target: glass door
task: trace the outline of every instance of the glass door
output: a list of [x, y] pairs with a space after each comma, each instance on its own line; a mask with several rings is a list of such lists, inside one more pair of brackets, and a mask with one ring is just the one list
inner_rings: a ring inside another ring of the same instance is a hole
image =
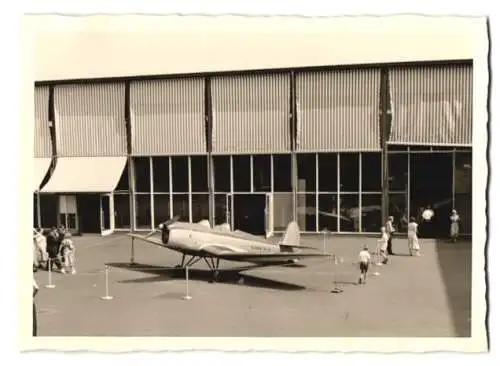
[[266, 197], [265, 218], [265, 224], [266, 238], [268, 238], [272, 236], [274, 231], [274, 223], [273, 202], [273, 194], [271, 193], [266, 193]]
[[64, 226], [70, 233], [77, 233], [79, 229], [78, 226], [78, 220], [77, 209], [76, 196], [65, 195], [61, 195], [59, 198], [59, 211], [58, 226]]
[[112, 194], [104, 194], [100, 196], [100, 211], [101, 233], [103, 236], [108, 235], [112, 233], [114, 229], [114, 212]]

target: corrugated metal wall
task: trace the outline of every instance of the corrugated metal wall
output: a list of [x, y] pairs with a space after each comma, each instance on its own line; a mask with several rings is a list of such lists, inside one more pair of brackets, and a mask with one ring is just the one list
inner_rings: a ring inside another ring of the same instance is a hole
[[290, 102], [290, 77], [286, 74], [270, 74], [268, 75], [255, 75], [216, 77], [212, 81], [213, 130], [212, 134], [213, 154], [285, 153], [290, 151], [290, 129], [289, 124]]
[[130, 85], [130, 93], [132, 117], [132, 154], [137, 156], [162, 155], [186, 155], [206, 153], [206, 145], [204, 109], [204, 78], [189, 78], [185, 79], [159, 80], [134, 82]]
[[34, 123], [35, 127], [34, 140], [34, 157], [52, 157], [52, 145], [50, 133], [49, 118], [49, 96], [50, 92], [49, 87], [43, 87], [35, 87], [35, 104], [34, 108], [35, 114], [35, 119]]
[[398, 68], [389, 71], [392, 112], [392, 125], [389, 143], [400, 144], [439, 145], [453, 145], [472, 146], [472, 103], [473, 73], [472, 66], [462, 65], [458, 66], [445, 66]]
[[372, 151], [380, 151], [379, 106], [381, 73], [379, 69], [362, 69], [360, 70], [345, 70], [303, 73], [297, 74], [297, 152]]
[[125, 116], [125, 83], [112, 83], [110, 84], [89, 84], [56, 86], [54, 90], [54, 100], [56, 116], [56, 131], [57, 151], [59, 156], [73, 157], [82, 156], [125, 156], [127, 152], [127, 138]]

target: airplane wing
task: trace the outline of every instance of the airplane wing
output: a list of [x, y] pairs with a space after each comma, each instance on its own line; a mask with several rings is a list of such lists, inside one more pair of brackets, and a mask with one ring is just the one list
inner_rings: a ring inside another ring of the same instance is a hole
[[141, 240], [148, 243], [163, 247], [166, 247], [160, 239], [158, 238], [143, 236], [136, 234], [128, 234], [126, 235], [135, 239]]
[[296, 259], [316, 257], [329, 257], [329, 254], [311, 253], [299, 253], [277, 252], [272, 253], [266, 252], [246, 252], [233, 250], [230, 248], [224, 246], [206, 245], [201, 250], [212, 256], [227, 260], [249, 262], [282, 262], [291, 261]]

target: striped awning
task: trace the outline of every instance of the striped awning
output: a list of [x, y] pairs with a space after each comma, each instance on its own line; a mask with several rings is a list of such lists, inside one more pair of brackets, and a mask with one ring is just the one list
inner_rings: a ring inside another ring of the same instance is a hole
[[360, 69], [358, 70], [345, 70], [301, 73], [297, 75], [297, 152], [377, 151], [381, 150], [379, 120], [380, 78], [380, 69]]
[[218, 77], [214, 78], [211, 83], [213, 116], [212, 147], [213, 154], [220, 154], [285, 153], [290, 151], [290, 78], [285, 74], [269, 74], [267, 75], [253, 75]]
[[125, 83], [110, 83], [108, 84], [85, 84], [56, 86], [54, 90], [54, 98], [56, 117], [55, 123], [57, 154], [61, 156], [73, 157], [102, 156], [118, 156], [127, 154], [127, 137], [125, 117]]
[[133, 82], [130, 87], [130, 93], [132, 117], [131, 123], [132, 131], [132, 154], [136, 156], [165, 155], [185, 155], [206, 153], [206, 146], [204, 104], [204, 78], [183, 78], [181, 79], [159, 80]]
[[126, 157], [66, 157], [57, 159], [54, 171], [46, 185], [40, 191], [44, 193], [109, 193], [114, 191], [124, 170], [127, 159]]
[[48, 158], [52, 156], [52, 145], [50, 132], [49, 109], [49, 97], [50, 91], [48, 86], [44, 86], [42, 87], [35, 87], [35, 103], [34, 108], [35, 114], [34, 129], [34, 156]]
[[439, 145], [466, 146], [472, 146], [472, 93], [473, 73], [472, 66], [462, 65], [455, 66], [439, 66], [400, 68], [390, 70], [390, 87], [392, 110], [392, 126], [388, 142], [393, 144], [420, 145], [434, 146]]
[[43, 181], [49, 170], [51, 164], [52, 158], [35, 158], [34, 161], [34, 173], [33, 182], [34, 186], [33, 189], [34, 191], [38, 191]]

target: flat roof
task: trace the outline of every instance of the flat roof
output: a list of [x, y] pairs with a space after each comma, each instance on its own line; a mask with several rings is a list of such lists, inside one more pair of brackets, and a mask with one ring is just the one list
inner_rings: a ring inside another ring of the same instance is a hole
[[105, 15], [83, 16], [31, 15], [25, 18], [25, 30], [33, 37], [35, 62], [34, 69], [35, 81], [48, 81], [205, 73], [305, 67], [459, 60], [471, 60], [480, 51], [476, 49], [476, 40], [486, 35], [486, 17], [455, 17], [410, 15], [334, 17], [314, 18], [301, 17], [207, 16], [158, 15], [146, 16], [133, 15], [113, 16]]

